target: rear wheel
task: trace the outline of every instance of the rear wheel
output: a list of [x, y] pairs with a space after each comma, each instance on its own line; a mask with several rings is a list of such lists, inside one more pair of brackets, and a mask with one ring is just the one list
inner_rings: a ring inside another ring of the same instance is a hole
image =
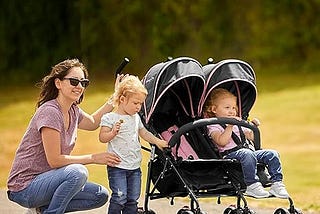
[[279, 209], [275, 210], [274, 214], [290, 214], [290, 213], [287, 209], [283, 208], [277, 208]]
[[195, 214], [188, 206], [184, 206], [184, 207], [180, 209], [177, 213], [178, 214]]
[[223, 214], [240, 214], [241, 213], [240, 210], [239, 210], [234, 206], [230, 205], [232, 206], [230, 206], [224, 210]]

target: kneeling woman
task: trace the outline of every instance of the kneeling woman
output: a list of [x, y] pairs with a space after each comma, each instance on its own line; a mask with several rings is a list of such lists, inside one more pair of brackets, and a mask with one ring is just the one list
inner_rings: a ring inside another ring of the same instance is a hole
[[[107, 201], [108, 197], [108, 193], [105, 187], [87, 181], [88, 172], [84, 164], [98, 164], [111, 165], [118, 164], [120, 160], [116, 155], [106, 152], [83, 155], [70, 155], [73, 149], [77, 138], [77, 129], [90, 130], [96, 130], [99, 126], [101, 117], [103, 114], [112, 110], [112, 105], [107, 102], [91, 115], [81, 110], [78, 105], [83, 99], [83, 94], [89, 83], [87, 70], [83, 64], [77, 59], [62, 61], [53, 67], [50, 74], [44, 77], [40, 85], [41, 89], [36, 112], [32, 118], [17, 150], [7, 184], [8, 188], [8, 198], [24, 207], [36, 209], [39, 213], [54, 213], [56, 214], [75, 211], [93, 209], [104, 205]], [[116, 79], [116, 85], [121, 77], [121, 76]]]

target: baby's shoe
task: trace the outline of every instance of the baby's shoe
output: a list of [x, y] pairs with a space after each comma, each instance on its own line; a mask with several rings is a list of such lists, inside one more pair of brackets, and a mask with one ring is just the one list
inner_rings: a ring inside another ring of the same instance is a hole
[[251, 196], [257, 198], [265, 198], [270, 196], [269, 192], [265, 190], [260, 182], [255, 182], [257, 183], [254, 183], [248, 186], [247, 187], [245, 194], [249, 196]]
[[286, 189], [284, 184], [280, 181], [276, 182], [274, 182], [271, 186], [271, 187], [269, 191], [270, 194], [275, 196], [276, 197], [285, 199], [289, 197], [289, 195]]

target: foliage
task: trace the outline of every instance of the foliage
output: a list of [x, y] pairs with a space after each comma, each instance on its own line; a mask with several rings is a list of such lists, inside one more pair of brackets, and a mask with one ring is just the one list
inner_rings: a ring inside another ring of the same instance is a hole
[[98, 77], [107, 71], [114, 70], [123, 57], [128, 57], [133, 61], [129, 65], [130, 73], [143, 74], [151, 65], [164, 60], [169, 56], [191, 56], [203, 62], [209, 57], [219, 60], [226, 58], [240, 58], [251, 62], [255, 66], [264, 66], [284, 64], [291, 65], [291, 70], [303, 66], [308, 67], [316, 61], [320, 46], [320, 23], [319, 14], [320, 2], [316, 0], [275, 1], [233, 0], [222, 1], [218, 0], [196, 0], [192, 1], [182, 0], [173, 1], [167, 0], [158, 1], [154, 0], [116, 0], [112, 1], [96, 0], [59, 0], [53, 1], [37, 0], [5, 0], [0, 2], [0, 54], [1, 58], [0, 71], [0, 84], [6, 84], [10, 82], [33, 82], [40, 79], [49, 70], [52, 65], [65, 58], [77, 57], [83, 60], [89, 68], [93, 77]]

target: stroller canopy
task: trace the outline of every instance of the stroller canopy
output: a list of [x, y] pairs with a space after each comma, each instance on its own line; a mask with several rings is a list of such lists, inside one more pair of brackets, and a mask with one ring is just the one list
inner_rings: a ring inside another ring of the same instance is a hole
[[223, 60], [215, 64], [210, 64], [203, 66], [203, 71], [205, 75], [206, 83], [204, 88], [204, 92], [200, 103], [199, 110], [201, 111], [211, 91], [216, 88], [224, 88], [235, 94], [238, 98], [239, 116], [243, 118], [243, 119], [247, 119], [249, 112], [254, 104], [256, 97], [257, 93], [256, 84], [256, 79], [255, 74], [251, 66], [247, 63], [240, 60], [232, 59]]
[[197, 117], [198, 108], [205, 82], [204, 74], [200, 63], [193, 58], [185, 57], [181, 57], [157, 64], [150, 68], [144, 77], [142, 81], [148, 91], [148, 95], [142, 107], [140, 114], [144, 118], [146, 125], [150, 122], [155, 113], [163, 113], [176, 114], [173, 111], [181, 110], [186, 116], [193, 118]]

